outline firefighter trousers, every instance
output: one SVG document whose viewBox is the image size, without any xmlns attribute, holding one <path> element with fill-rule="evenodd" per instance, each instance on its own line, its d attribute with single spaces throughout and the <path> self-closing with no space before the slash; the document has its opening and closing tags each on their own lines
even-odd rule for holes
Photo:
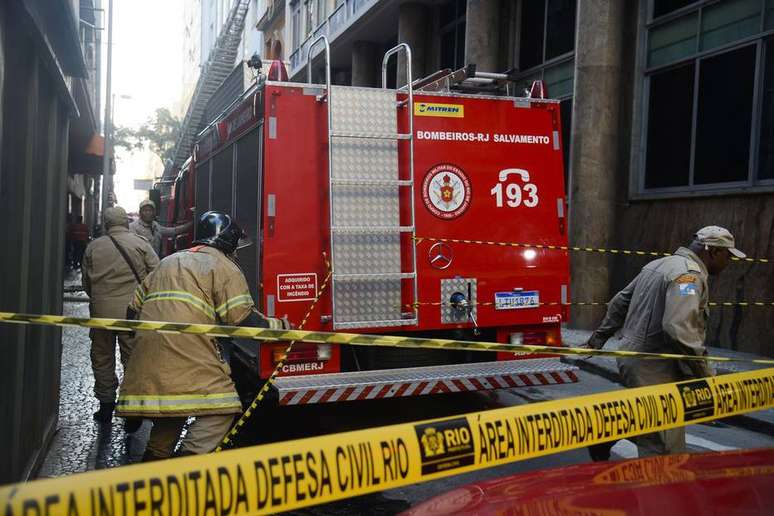
<svg viewBox="0 0 774 516">
<path fill-rule="evenodd" d="M 125 370 L 133 347 L 133 338 L 125 332 L 120 332 L 98 329 L 92 329 L 90 333 L 91 339 L 91 356 L 92 368 L 95 380 L 94 389 L 95 397 L 102 403 L 115 403 L 119 383 L 116 373 L 116 352 L 115 348 L 117 339 L 119 344 L 120 360 Z"/>
<path fill-rule="evenodd" d="M 224 415 L 208 415 L 196 416 L 194 422 L 189 426 L 185 436 L 182 441 L 178 454 L 183 455 L 210 453 L 219 444 L 231 427 L 234 420 L 234 413 Z M 161 418 L 151 418 L 153 424 L 143 460 L 145 461 L 169 458 L 173 453 L 175 445 L 188 418 L 184 417 L 165 417 Z"/>
</svg>

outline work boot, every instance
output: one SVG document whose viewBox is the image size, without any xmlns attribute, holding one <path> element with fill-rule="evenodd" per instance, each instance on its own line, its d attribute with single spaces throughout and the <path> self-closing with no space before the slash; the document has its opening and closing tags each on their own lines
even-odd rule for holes
<svg viewBox="0 0 774 516">
<path fill-rule="evenodd" d="M 100 409 L 92 415 L 95 421 L 102 423 L 110 423 L 112 419 L 113 412 L 116 404 L 113 402 L 100 402 Z"/>
<path fill-rule="evenodd" d="M 124 424 L 124 429 L 126 433 L 131 434 L 137 431 L 142 425 L 143 419 L 138 417 L 126 417 Z"/>
</svg>

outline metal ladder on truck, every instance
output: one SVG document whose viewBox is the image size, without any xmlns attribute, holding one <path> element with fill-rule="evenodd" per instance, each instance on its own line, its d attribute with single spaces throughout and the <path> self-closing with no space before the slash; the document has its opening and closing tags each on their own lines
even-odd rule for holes
<svg viewBox="0 0 774 516">
<path fill-rule="evenodd" d="M 326 90 L 328 106 L 328 144 L 330 241 L 332 278 L 331 286 L 333 329 L 372 328 L 410 326 L 418 324 L 418 312 L 415 306 L 411 311 L 404 311 L 403 295 L 410 282 L 412 303 L 418 299 L 415 232 L 414 194 L 413 99 L 411 71 L 411 51 L 408 45 L 401 44 L 386 52 L 382 64 L 382 89 L 330 85 L 330 48 L 326 36 L 320 36 L 308 47 L 307 76 L 311 83 L 312 49 L 320 42 L 325 44 Z M 406 101 L 398 102 L 398 91 L 386 88 L 387 61 L 402 50 L 406 55 L 408 85 Z M 399 143 L 408 139 L 408 178 L 400 179 Z M 410 270 L 403 270 L 401 243 L 410 234 L 411 255 Z M 408 133 L 398 133 L 398 113 L 399 109 L 408 109 Z M 401 210 L 411 213 L 407 225 L 401 225 Z M 406 199 L 410 206 L 404 207 L 400 199 Z"/>
</svg>

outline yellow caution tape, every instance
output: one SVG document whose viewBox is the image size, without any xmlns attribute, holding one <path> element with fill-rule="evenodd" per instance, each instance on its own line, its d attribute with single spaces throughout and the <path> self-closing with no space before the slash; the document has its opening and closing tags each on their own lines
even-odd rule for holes
<svg viewBox="0 0 774 516">
<path fill-rule="evenodd" d="M 412 238 L 418 243 L 425 241 L 432 242 L 455 243 L 509 247 L 516 247 L 581 252 L 630 255 L 641 256 L 652 256 L 657 257 L 672 256 L 673 253 L 650 251 L 634 250 L 614 249 L 591 247 L 536 244 L 496 241 L 463 239 L 441 238 L 417 236 Z M 731 260 L 736 261 L 760 263 L 771 263 L 772 259 L 747 257 L 745 258 L 739 258 L 732 256 Z"/>
<path fill-rule="evenodd" d="M 271 514 L 320 504 L 597 444 L 774 407 L 774 368 L 750 372 L 596 394 L 422 421 L 283 442 L 199 456 L 121 467 L 0 487 L 0 500 L 5 514 L 110 514 L 118 516 L 141 514 Z"/>
<path fill-rule="evenodd" d="M 116 331 L 153 331 L 164 333 L 202 334 L 214 337 L 250 338 L 261 341 L 292 341 L 322 344 L 341 344 L 345 345 L 478 351 L 488 351 L 530 353 L 549 353 L 559 355 L 569 355 L 621 357 L 632 357 L 648 359 L 668 359 L 722 362 L 738 362 L 774 365 L 774 359 L 747 359 L 711 356 L 697 356 L 667 353 L 647 353 L 630 351 L 559 347 L 553 346 L 500 343 L 385 335 L 296 330 L 287 330 L 219 325 L 181 323 L 98 318 L 82 318 L 54 315 L 39 315 L 5 312 L 0 312 L 0 322 L 62 326 L 72 326 L 105 329 Z"/>
</svg>

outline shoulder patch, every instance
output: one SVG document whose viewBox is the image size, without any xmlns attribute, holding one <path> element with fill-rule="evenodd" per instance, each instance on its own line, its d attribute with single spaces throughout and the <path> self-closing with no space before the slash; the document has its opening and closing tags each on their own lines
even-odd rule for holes
<svg viewBox="0 0 774 516">
<path fill-rule="evenodd" d="M 688 270 L 697 272 L 701 272 L 701 267 L 691 259 L 686 259 L 686 263 Z"/>
<path fill-rule="evenodd" d="M 698 280 L 697 276 L 690 274 L 683 274 L 676 279 L 675 282 L 679 284 L 683 284 L 694 283 Z"/>
</svg>

